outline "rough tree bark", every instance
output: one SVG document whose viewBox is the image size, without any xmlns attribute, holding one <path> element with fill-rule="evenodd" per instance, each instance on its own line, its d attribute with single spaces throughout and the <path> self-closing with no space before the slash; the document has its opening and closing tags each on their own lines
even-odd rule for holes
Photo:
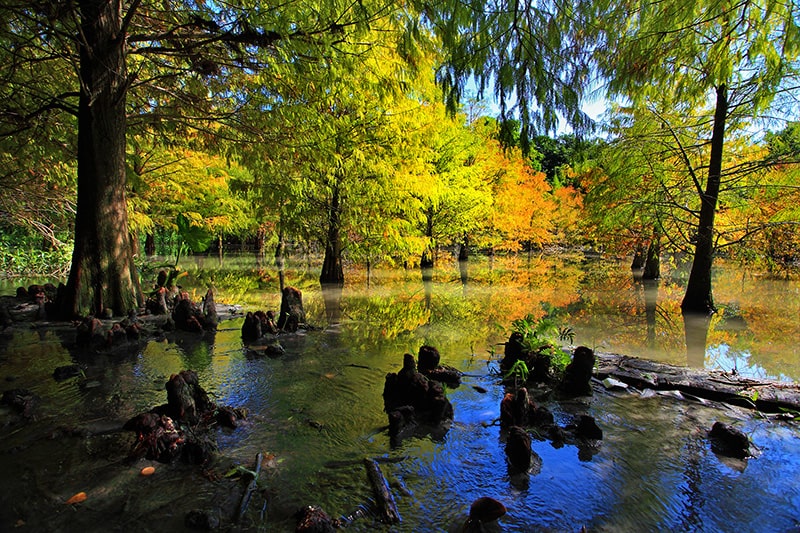
<svg viewBox="0 0 800 533">
<path fill-rule="evenodd" d="M 714 221 L 721 180 L 722 163 L 725 127 L 725 123 L 729 104 L 726 85 L 720 85 L 716 90 L 716 99 L 707 184 L 705 190 L 701 195 L 701 205 L 694 257 L 685 295 L 681 305 L 683 313 L 708 314 L 715 311 L 712 293 L 711 273 L 714 251 Z"/>
<path fill-rule="evenodd" d="M 74 249 L 68 282 L 60 297 L 60 313 L 67 318 L 88 313 L 99 314 L 109 309 L 116 315 L 124 315 L 142 306 L 142 296 L 134 263 L 128 224 L 125 188 L 126 120 L 126 97 L 128 86 L 125 43 L 121 0 L 80 0 L 78 4 L 81 18 L 80 59 L 80 89 L 78 127 L 78 187 Z"/>
<path fill-rule="evenodd" d="M 340 194 L 338 186 L 334 186 L 328 211 L 328 227 L 325 246 L 325 252 L 320 279 L 321 284 L 334 284 L 343 285 L 344 281 L 341 253 L 340 230 L 341 230 L 340 207 Z"/>
</svg>

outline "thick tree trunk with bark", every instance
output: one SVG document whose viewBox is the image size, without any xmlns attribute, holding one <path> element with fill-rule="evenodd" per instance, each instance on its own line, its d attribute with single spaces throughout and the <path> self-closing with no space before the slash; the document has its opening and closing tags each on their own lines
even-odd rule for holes
<svg viewBox="0 0 800 533">
<path fill-rule="evenodd" d="M 343 285 L 344 281 L 341 253 L 340 230 L 341 230 L 340 207 L 340 200 L 338 187 L 334 187 L 328 214 L 328 228 L 325 246 L 325 252 L 320 280 L 321 284 L 336 284 Z"/>
<path fill-rule="evenodd" d="M 61 312 L 66 318 L 87 313 L 99 314 L 109 309 L 116 315 L 125 315 L 142 305 L 141 292 L 135 268 L 128 226 L 125 188 L 126 120 L 126 95 L 128 88 L 125 42 L 122 26 L 121 0 L 80 0 L 79 4 L 81 20 L 80 76 L 81 82 L 78 124 L 78 191 L 74 249 L 71 269 L 67 285 L 61 296 Z"/>
<path fill-rule="evenodd" d="M 705 191 L 701 195 L 701 206 L 694 257 L 685 296 L 681 305 L 683 313 L 711 313 L 715 311 L 712 293 L 711 273 L 714 251 L 714 221 L 721 180 L 722 163 L 725 127 L 728 105 L 727 87 L 723 85 L 716 88 L 716 102 L 709 163 L 708 177 Z"/>
</svg>

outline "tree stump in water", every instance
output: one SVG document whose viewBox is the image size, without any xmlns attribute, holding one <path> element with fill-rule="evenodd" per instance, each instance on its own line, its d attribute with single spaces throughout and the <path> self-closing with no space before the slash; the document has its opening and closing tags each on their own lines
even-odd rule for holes
<svg viewBox="0 0 800 533">
<path fill-rule="evenodd" d="M 507 371 L 519 360 L 523 358 L 524 347 L 523 346 L 523 337 L 521 333 L 517 332 L 513 332 L 510 336 L 504 347 L 504 358 L 501 360 L 500 365 L 502 371 Z"/>
<path fill-rule="evenodd" d="M 260 310 L 253 312 L 247 312 L 242 328 L 242 339 L 245 341 L 253 341 L 259 339 L 264 335 L 269 334 L 278 334 L 278 328 L 274 321 L 274 312 L 270 310 L 266 312 Z"/>
<path fill-rule="evenodd" d="M 594 418 L 588 415 L 580 415 L 574 429 L 576 437 L 591 440 L 603 440 L 603 433 L 601 428 L 597 424 Z"/>
<path fill-rule="evenodd" d="M 423 373 L 429 372 L 437 368 L 440 362 L 440 354 L 436 348 L 431 346 L 424 345 L 419 348 L 418 359 L 418 366 L 419 372 Z"/>
<path fill-rule="evenodd" d="M 531 399 L 527 389 L 523 386 L 514 393 L 506 393 L 500 405 L 500 419 L 501 427 L 509 427 L 514 426 L 546 428 L 554 424 L 554 416 L 548 409 L 543 406 L 538 405 Z"/>
<path fill-rule="evenodd" d="M 213 290 L 209 288 L 203 300 L 203 304 L 204 328 L 207 329 L 216 329 L 219 323 L 219 319 L 214 298 Z"/>
<path fill-rule="evenodd" d="M 531 437 L 524 429 L 518 426 L 514 426 L 509 429 L 505 450 L 509 463 L 514 469 L 525 472 L 531 467 L 533 454 L 531 446 Z"/>
<path fill-rule="evenodd" d="M 259 339 L 262 335 L 261 320 L 252 312 L 248 311 L 246 315 L 241 329 L 242 339 L 245 341 L 251 341 Z"/>
<path fill-rule="evenodd" d="M 559 386 L 559 390 L 564 394 L 570 396 L 583 396 L 592 394 L 591 381 L 594 369 L 595 357 L 593 350 L 584 346 L 580 346 L 575 349 L 572 360 L 566 367 L 563 379 Z"/>
<path fill-rule="evenodd" d="M 712 451 L 721 455 L 740 459 L 744 459 L 751 456 L 749 447 L 750 442 L 747 436 L 741 431 L 727 424 L 718 421 L 714 423 L 709 433 Z"/>
<path fill-rule="evenodd" d="M 190 370 L 185 370 L 171 376 L 166 385 L 168 403 L 136 416 L 127 421 L 123 429 L 137 432 L 137 439 L 129 455 L 133 458 L 142 456 L 163 462 L 168 462 L 180 456 L 193 464 L 202 464 L 207 462 L 216 448 L 216 444 L 209 431 L 212 422 L 227 427 L 236 427 L 240 419 L 246 418 L 246 410 L 215 405 L 209 398 L 207 392 L 201 387 L 196 373 Z"/>
<path fill-rule="evenodd" d="M 204 330 L 203 324 L 204 320 L 202 312 L 197 305 L 190 300 L 188 293 L 182 292 L 179 296 L 172 313 L 172 317 L 176 327 L 181 330 L 199 332 Z"/>
<path fill-rule="evenodd" d="M 503 504 L 497 500 L 489 497 L 481 497 L 474 501 L 471 506 L 468 518 L 462 529 L 462 533 L 479 533 L 488 530 L 482 526 L 485 524 L 493 522 L 502 516 L 506 514 L 507 510 Z"/>
<path fill-rule="evenodd" d="M 307 506 L 296 513 L 294 517 L 298 520 L 295 530 L 296 533 L 334 533 L 338 526 L 337 522 L 333 519 L 323 510 L 319 507 L 315 506 Z"/>
<path fill-rule="evenodd" d="M 302 301 L 302 291 L 293 287 L 285 287 L 282 292 L 282 298 L 277 328 L 282 331 L 295 332 L 301 324 L 305 324 L 305 314 Z"/>
<path fill-rule="evenodd" d="M 176 328 L 184 331 L 201 332 L 205 330 L 213 330 L 217 327 L 219 320 L 213 295 L 213 291 L 210 288 L 203 300 L 203 304 L 202 308 L 193 302 L 191 300 L 188 293 L 184 291 L 180 292 L 176 301 L 175 306 L 172 312 L 172 318 Z"/>
<path fill-rule="evenodd" d="M 184 370 L 177 374 L 173 374 L 166 385 L 168 404 L 168 413 L 174 420 L 191 424 L 197 424 L 200 415 L 213 410 L 216 406 L 210 400 L 206 391 L 201 387 L 196 373 L 191 370 Z"/>
<path fill-rule="evenodd" d="M 461 372 L 454 368 L 448 366 L 440 365 L 440 353 L 435 347 L 424 345 L 420 347 L 418 354 L 418 368 L 419 372 L 431 380 L 439 382 L 455 388 L 461 385 Z"/>
<path fill-rule="evenodd" d="M 386 375 L 383 397 L 384 401 L 384 410 L 388 413 L 390 426 L 389 431 L 391 437 L 396 437 L 406 424 L 417 420 L 435 425 L 453 419 L 453 406 L 445 396 L 442 384 L 430 380 L 416 370 L 416 364 L 413 355 L 405 353 L 403 367 L 398 373 L 390 373 Z"/>
</svg>

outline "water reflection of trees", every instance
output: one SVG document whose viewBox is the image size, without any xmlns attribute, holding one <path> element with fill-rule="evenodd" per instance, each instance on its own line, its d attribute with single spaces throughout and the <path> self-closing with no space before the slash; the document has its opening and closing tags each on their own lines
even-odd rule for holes
<svg viewBox="0 0 800 533">
<path fill-rule="evenodd" d="M 369 287 L 345 287 L 341 302 L 344 321 L 341 334 L 350 342 L 363 347 L 371 343 L 401 340 L 414 335 L 421 342 L 449 344 L 455 342 L 473 345 L 476 349 L 483 350 L 488 339 L 505 335 L 512 321 L 528 314 L 543 316 L 554 301 L 565 306 L 579 298 L 576 291 L 565 290 L 567 286 L 576 286 L 581 270 L 560 268 L 551 262 L 539 261 L 529 270 L 521 270 L 513 263 L 505 268 L 487 269 L 488 264 L 471 265 L 469 279 L 464 281 L 455 265 L 436 271 L 429 281 L 384 273 L 377 273 Z"/>
<path fill-rule="evenodd" d="M 800 337 L 800 293 L 795 282 L 761 279 L 721 263 L 716 269 L 715 296 L 721 312 L 711 318 L 705 340 L 690 327 L 689 336 L 679 308 L 685 285 L 683 271 L 665 262 L 660 282 L 635 282 L 626 261 L 582 259 L 578 256 L 501 257 L 488 258 L 474 255 L 470 258 L 468 276 L 462 277 L 461 265 L 453 258 L 441 258 L 429 281 L 424 283 L 419 269 L 374 270 L 371 284 L 367 286 L 365 274 L 354 267 L 338 302 L 321 291 L 308 265 L 287 265 L 287 282 L 301 287 L 308 317 L 315 325 L 343 322 L 342 333 L 359 346 L 385 342 L 405 342 L 406 337 L 422 337 L 432 341 L 450 342 L 457 335 L 482 351 L 487 339 L 506 334 L 513 320 L 532 314 L 537 319 L 549 314 L 575 331 L 577 344 L 676 364 L 709 365 L 715 363 L 708 350 L 721 346 L 747 364 L 765 367 L 767 374 L 800 378 L 800 355 L 790 339 Z M 207 284 L 212 277 L 224 296 L 218 300 L 235 304 L 239 294 L 246 294 L 246 306 L 278 309 L 280 297 L 276 277 L 246 269 L 237 271 L 224 265 L 211 274 L 197 276 Z"/>
</svg>

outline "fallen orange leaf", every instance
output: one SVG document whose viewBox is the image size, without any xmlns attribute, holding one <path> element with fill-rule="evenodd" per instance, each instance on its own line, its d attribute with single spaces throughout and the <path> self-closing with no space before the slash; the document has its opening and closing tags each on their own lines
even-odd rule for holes
<svg viewBox="0 0 800 533">
<path fill-rule="evenodd" d="M 75 504 L 80 503 L 86 500 L 88 495 L 84 492 L 80 492 L 74 495 L 65 502 L 67 504 Z"/>
<path fill-rule="evenodd" d="M 152 475 L 155 471 L 155 468 L 151 466 L 150 466 L 142 468 L 140 474 L 143 476 L 148 476 Z"/>
</svg>

